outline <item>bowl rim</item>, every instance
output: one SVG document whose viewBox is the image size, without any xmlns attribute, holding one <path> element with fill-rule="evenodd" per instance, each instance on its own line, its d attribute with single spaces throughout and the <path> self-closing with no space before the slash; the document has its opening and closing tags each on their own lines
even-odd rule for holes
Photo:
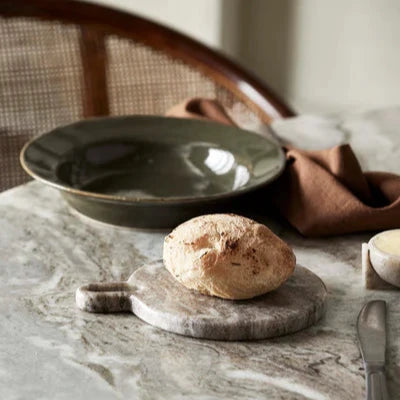
<svg viewBox="0 0 400 400">
<path fill-rule="evenodd" d="M 368 242 L 368 245 L 370 252 L 373 247 L 373 251 L 380 255 L 382 257 L 389 258 L 387 257 L 393 258 L 399 261 L 400 263 L 400 255 L 398 255 L 386 252 L 382 250 L 378 247 L 376 246 L 375 241 L 379 236 L 388 232 L 396 231 L 400 231 L 400 228 L 393 228 L 395 229 L 391 229 L 385 230 L 376 234 L 373 237 L 372 236 Z"/>
<path fill-rule="evenodd" d="M 164 204 L 186 204 L 211 201 L 235 197 L 258 189 L 277 179 L 284 171 L 286 164 L 286 159 L 284 151 L 278 142 L 252 131 L 246 130 L 236 126 L 231 126 L 209 121 L 160 116 L 140 115 L 122 115 L 118 116 L 95 117 L 77 121 L 70 124 L 59 126 L 49 131 L 36 136 L 30 139 L 23 147 L 20 152 L 19 160 L 22 167 L 26 173 L 36 180 L 61 191 L 69 194 L 88 198 L 99 201 L 126 204 Z M 25 156 L 27 149 L 35 142 L 45 136 L 53 133 L 54 131 L 74 125 L 78 123 L 105 120 L 116 120 L 126 118 L 155 119 L 167 119 L 183 121 L 194 121 L 206 125 L 211 125 L 225 128 L 228 127 L 237 129 L 244 132 L 249 135 L 253 135 L 275 145 L 278 150 L 280 164 L 279 167 L 274 175 L 258 183 L 254 183 L 244 188 L 205 196 L 165 197 L 145 198 L 147 197 L 131 197 L 98 193 L 79 189 L 49 180 L 34 172 L 26 163 Z"/>
</svg>

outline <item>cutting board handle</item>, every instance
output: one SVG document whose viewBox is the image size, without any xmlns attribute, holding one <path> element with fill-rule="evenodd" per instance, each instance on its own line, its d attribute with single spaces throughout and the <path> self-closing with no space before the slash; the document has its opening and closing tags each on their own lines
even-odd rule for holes
<svg viewBox="0 0 400 400">
<path fill-rule="evenodd" d="M 131 311 L 132 307 L 131 301 L 132 287 L 126 282 L 112 282 L 110 283 L 93 283 L 79 287 L 76 292 L 76 305 L 82 310 L 94 313 L 110 313 Z"/>
</svg>

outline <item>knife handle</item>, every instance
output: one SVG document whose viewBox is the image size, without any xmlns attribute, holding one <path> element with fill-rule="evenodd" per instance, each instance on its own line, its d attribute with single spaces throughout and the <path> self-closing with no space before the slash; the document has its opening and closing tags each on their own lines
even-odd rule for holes
<svg viewBox="0 0 400 400">
<path fill-rule="evenodd" d="M 369 370 L 367 368 L 366 375 L 366 385 L 367 395 L 366 400 L 389 400 L 389 398 L 387 390 L 385 373 L 383 368 L 375 369 L 376 368 Z"/>
</svg>

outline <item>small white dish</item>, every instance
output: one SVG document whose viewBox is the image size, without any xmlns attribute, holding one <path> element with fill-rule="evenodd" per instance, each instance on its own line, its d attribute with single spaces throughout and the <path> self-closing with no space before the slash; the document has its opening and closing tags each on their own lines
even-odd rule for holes
<svg viewBox="0 0 400 400">
<path fill-rule="evenodd" d="M 369 258 L 372 266 L 378 275 L 387 282 L 397 287 L 400 287 L 400 229 L 395 229 L 393 230 L 384 231 L 372 237 L 368 242 Z M 389 245 L 387 240 L 391 240 L 392 247 Z M 397 245 L 393 246 L 399 241 L 398 249 Z"/>
</svg>

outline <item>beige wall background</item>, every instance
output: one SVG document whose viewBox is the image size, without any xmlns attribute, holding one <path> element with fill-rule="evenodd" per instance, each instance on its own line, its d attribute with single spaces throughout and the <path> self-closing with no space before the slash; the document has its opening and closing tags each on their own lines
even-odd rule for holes
<svg viewBox="0 0 400 400">
<path fill-rule="evenodd" d="M 299 112 L 335 113 L 345 110 L 361 110 L 400 105 L 400 0 L 176 0 L 86 0 L 97 2 L 136 13 L 160 22 L 179 30 L 228 55 L 256 74 L 279 94 Z"/>
</svg>

